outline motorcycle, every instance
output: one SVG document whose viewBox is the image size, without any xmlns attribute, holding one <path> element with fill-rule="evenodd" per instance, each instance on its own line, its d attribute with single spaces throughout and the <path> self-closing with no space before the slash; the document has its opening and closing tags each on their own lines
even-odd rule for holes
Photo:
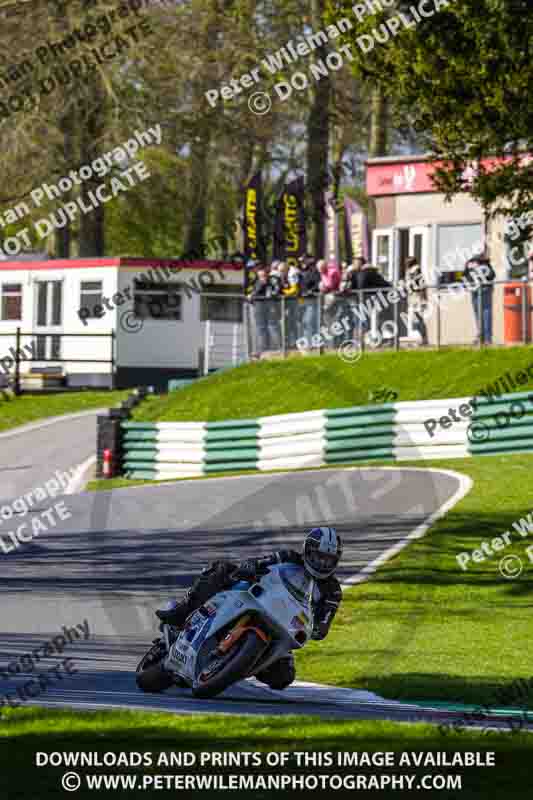
<svg viewBox="0 0 533 800">
<path fill-rule="evenodd" d="M 198 698 L 214 697 L 238 681 L 256 675 L 289 652 L 303 647 L 311 637 L 313 626 L 312 598 L 315 582 L 298 564 L 283 564 L 270 567 L 253 581 L 239 580 L 230 588 L 215 595 L 188 617 L 182 630 L 167 624 L 160 626 L 163 636 L 154 640 L 153 645 L 138 665 L 136 673 L 136 685 L 145 692 L 161 692 L 175 685 L 191 688 L 194 696 Z"/>
</svg>

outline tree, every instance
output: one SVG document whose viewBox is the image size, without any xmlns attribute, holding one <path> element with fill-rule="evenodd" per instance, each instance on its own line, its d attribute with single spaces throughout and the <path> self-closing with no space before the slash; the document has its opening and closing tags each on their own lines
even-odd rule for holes
<svg viewBox="0 0 533 800">
<path fill-rule="evenodd" d="M 17 16 L 8 15 L 2 18 L 0 75 L 11 76 L 3 96 L 6 102 L 0 117 L 1 160 L 4 179 L 0 188 L 0 205 L 9 208 L 19 201 L 27 201 L 32 190 L 44 183 L 54 183 L 130 137 L 132 129 L 138 124 L 142 130 L 152 123 L 151 106 L 137 104 L 141 96 L 137 74 L 148 56 L 162 58 L 160 46 L 151 43 L 155 36 L 138 39 L 132 49 L 133 25 L 152 18 L 154 30 L 161 31 L 157 25 L 166 10 L 150 6 L 140 17 L 128 4 L 115 0 L 100 0 L 97 4 L 84 0 L 56 1 L 34 0 L 30 6 L 20 0 L 10 5 L 10 11 L 21 11 Z M 63 256 L 72 254 L 72 248 L 79 255 L 96 256 L 105 255 L 105 208 L 101 204 L 89 214 L 83 214 L 74 225 L 68 224 L 46 242 L 50 251 Z M 30 201 L 30 221 L 81 195 L 86 197 L 103 179 L 94 177 L 54 202 L 46 200 L 36 209 Z M 117 53 L 110 62 L 99 63 L 94 53 L 104 44 L 117 46 Z M 50 42 L 54 45 L 53 55 L 41 61 L 37 54 L 38 47 L 45 51 Z M 83 76 L 76 78 L 71 64 L 81 64 L 83 58 Z M 60 43 L 68 36 L 72 39 L 69 49 L 61 55 Z M 32 67 L 24 75 L 16 66 L 23 60 Z M 96 31 L 96 38 L 87 36 L 88 22 Z M 32 229 L 34 245 L 43 246 Z M 109 176 L 118 174 L 120 168 L 115 166 Z M 25 104 L 20 108 L 21 97 Z M 23 228 L 26 221 L 16 228 Z"/>
<path fill-rule="evenodd" d="M 386 96 L 394 100 L 396 125 L 415 128 L 437 164 L 435 184 L 449 198 L 467 188 L 490 214 L 514 211 L 520 214 L 533 208 L 533 167 L 522 160 L 523 153 L 533 148 L 533 104 L 530 93 L 533 69 L 529 48 L 533 26 L 529 0 L 438 0 L 429 0 L 438 11 L 414 25 L 408 2 L 398 2 L 378 14 L 365 14 L 344 38 L 351 46 L 356 74 L 374 82 Z M 393 16 L 401 20 L 397 33 L 382 45 L 374 39 L 374 29 L 383 40 Z M 331 0 L 329 10 L 333 17 L 346 12 L 351 3 L 346 0 Z M 506 158 L 505 162 L 484 168 L 479 161 L 492 157 Z M 412 27 L 405 27 L 399 16 L 401 11 Z M 470 167 L 470 181 L 465 181 L 465 171 Z"/>
<path fill-rule="evenodd" d="M 149 162 L 151 179 L 56 231 L 44 244 L 35 234 L 33 244 L 55 256 L 141 255 L 197 253 L 216 238 L 232 251 L 239 241 L 234 221 L 241 218 L 242 189 L 256 171 L 263 171 L 268 222 L 272 227 L 275 202 L 285 182 L 307 171 L 306 184 L 316 222 L 315 251 L 321 254 L 323 229 L 323 190 L 329 184 L 337 198 L 348 184 L 361 182 L 361 167 L 368 141 L 369 122 L 368 91 L 346 65 L 291 95 L 290 102 L 279 100 L 273 86 L 301 70 L 309 74 L 310 63 L 324 60 L 327 51 L 339 47 L 339 38 L 294 64 L 283 60 L 279 69 L 266 68 L 264 60 L 291 40 L 296 41 L 325 27 L 323 0 L 314 0 L 312 8 L 306 0 L 192 0 L 143 3 L 140 13 L 123 20 L 115 10 L 127 0 L 70 1 L 14 0 L 9 8 L 20 13 L 12 17 L 0 6 L 0 89 L 0 159 L 4 179 L 0 187 L 0 207 L 3 211 L 28 198 L 33 188 L 54 183 L 129 139 L 134 131 L 161 124 L 163 144 L 139 155 Z M 140 20 L 150 22 L 151 34 L 76 80 L 69 76 L 68 65 L 98 48 Z M 119 175 L 119 165 L 104 177 L 77 186 L 57 199 L 46 199 L 21 222 L 0 231 L 11 236 L 28 224 L 57 211 L 59 207 Z M 259 69 L 259 80 L 252 88 L 210 106 L 205 91 L 219 89 L 254 69 Z M 63 41 L 74 29 L 82 33 L 71 50 L 43 64 L 35 57 L 37 47 Z M 26 90 L 33 96 L 19 113 L 2 114 L 2 103 Z M 267 114 L 254 113 L 248 102 L 255 91 L 270 94 L 273 104 Z M 26 55 L 33 63 L 32 74 L 2 83 L 3 77 Z M 99 35 L 92 41 L 83 40 L 83 30 L 89 20 L 99 19 Z M 54 91 L 45 92 L 53 70 L 58 85 Z M 105 33 L 104 20 L 115 11 L 111 32 Z"/>
<path fill-rule="evenodd" d="M 369 158 L 373 158 L 387 155 L 388 143 L 388 103 L 385 93 L 380 85 L 376 85 L 372 92 L 371 99 L 371 123 L 370 127 L 368 152 Z"/>
</svg>

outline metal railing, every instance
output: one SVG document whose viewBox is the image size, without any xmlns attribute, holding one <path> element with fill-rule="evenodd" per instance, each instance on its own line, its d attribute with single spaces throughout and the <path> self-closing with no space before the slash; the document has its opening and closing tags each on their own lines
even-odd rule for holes
<svg viewBox="0 0 533 800">
<path fill-rule="evenodd" d="M 235 322 L 230 324 L 207 320 L 205 324 L 202 372 L 205 376 L 212 370 L 227 366 L 237 366 L 251 359 L 246 334 L 247 326 Z"/>
<path fill-rule="evenodd" d="M 402 282 L 388 288 L 317 294 L 304 297 L 257 298 L 253 300 L 241 294 L 205 295 L 237 299 L 243 303 L 242 316 L 243 338 L 248 344 L 241 352 L 255 358 L 265 353 L 287 356 L 291 351 L 323 353 L 341 347 L 343 343 L 353 342 L 362 350 L 395 349 L 422 347 L 438 349 L 451 346 L 484 347 L 492 345 L 528 344 L 532 342 L 533 322 L 533 282 L 524 279 L 499 281 L 474 287 L 470 284 L 432 285 L 424 287 L 424 292 L 407 292 Z M 210 343 L 205 342 L 207 357 L 210 346 L 222 352 L 221 341 L 216 339 L 214 322 L 210 322 Z M 225 339 L 236 338 L 235 321 L 229 322 Z M 227 365 L 236 359 L 226 355 Z"/>
<path fill-rule="evenodd" d="M 0 366 L 7 377 L 8 385 L 12 385 L 15 395 L 20 395 L 22 391 L 21 382 L 21 364 L 28 362 L 35 364 L 47 363 L 60 365 L 64 363 L 81 364 L 110 364 L 110 388 L 115 389 L 116 353 L 116 335 L 114 331 L 107 333 L 95 333 L 89 334 L 85 333 L 43 332 L 39 331 L 23 332 L 19 326 L 13 332 L 0 331 L 0 338 L 14 338 L 15 343 L 6 355 L 0 357 Z M 86 339 L 105 338 L 110 340 L 110 357 L 106 359 L 101 359 L 93 357 L 87 358 L 79 358 L 74 356 L 66 357 L 50 357 L 38 355 L 25 355 L 23 345 L 23 338 L 30 338 L 34 342 L 41 341 L 46 352 L 48 348 L 48 339 L 55 339 L 60 341 L 67 338 L 82 338 Z M 12 362 L 8 367 L 5 363 L 8 359 Z"/>
</svg>

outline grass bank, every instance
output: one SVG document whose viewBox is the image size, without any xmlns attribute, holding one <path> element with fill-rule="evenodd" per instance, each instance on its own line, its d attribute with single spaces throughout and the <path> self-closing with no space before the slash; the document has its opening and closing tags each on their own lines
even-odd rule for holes
<svg viewBox="0 0 533 800">
<path fill-rule="evenodd" d="M 385 389 L 395 392 L 399 401 L 462 397 L 476 394 L 486 385 L 492 383 L 510 371 L 513 375 L 533 363 L 533 347 L 476 350 L 452 349 L 437 351 L 389 352 L 365 354 L 355 365 L 346 363 L 334 355 L 256 362 L 217 374 L 168 395 L 150 397 L 134 410 L 133 419 L 139 421 L 218 421 L 368 404 L 374 392 Z M 523 388 L 533 388 L 533 377 Z"/>
<path fill-rule="evenodd" d="M 92 409 L 112 407 L 128 396 L 129 392 L 125 391 L 85 391 L 54 394 L 42 394 L 36 395 L 26 394 L 16 397 L 11 396 L 6 392 L 0 392 L 0 432 L 45 418 L 84 411 Z"/>
<path fill-rule="evenodd" d="M 409 700 L 436 700 L 497 706 L 500 693 L 506 689 L 512 706 L 533 708 L 533 689 L 518 696 L 513 689 L 516 681 L 533 677 L 532 647 L 533 635 L 533 570 L 524 549 L 533 542 L 533 533 L 524 539 L 512 530 L 512 523 L 529 514 L 533 508 L 530 479 L 533 457 L 527 454 L 425 462 L 423 466 L 455 470 L 472 478 L 474 489 L 421 539 L 414 542 L 384 566 L 367 582 L 345 591 L 344 601 L 326 645 L 313 644 L 297 654 L 298 674 L 304 679 L 371 690 L 385 697 Z M 511 545 L 483 562 L 469 562 L 467 571 L 462 570 L 455 556 L 471 550 L 511 529 Z M 524 572 L 514 580 L 504 578 L 499 569 L 500 558 L 512 555 L 520 557 Z"/>
</svg>

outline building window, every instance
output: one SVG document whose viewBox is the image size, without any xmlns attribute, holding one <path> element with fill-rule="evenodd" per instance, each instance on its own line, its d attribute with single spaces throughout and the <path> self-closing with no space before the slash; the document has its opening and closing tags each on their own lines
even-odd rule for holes
<svg viewBox="0 0 533 800">
<path fill-rule="evenodd" d="M 226 294 L 231 295 L 240 295 L 240 285 L 217 285 L 203 293 L 201 297 L 201 321 L 211 321 L 237 323 L 242 323 L 243 319 L 243 300 L 240 296 L 224 297 L 217 296 Z"/>
<path fill-rule="evenodd" d="M 166 283 L 141 281 L 136 279 L 134 283 L 134 313 L 137 318 L 157 320 L 182 320 L 182 302 L 181 285 L 172 282 Z"/>
<path fill-rule="evenodd" d="M 393 238 L 392 231 L 388 230 L 376 230 L 373 235 L 373 250 L 379 270 L 385 279 L 392 282 L 395 278 L 393 251 Z"/>
<path fill-rule="evenodd" d="M 22 321 L 22 284 L 2 284 L 1 297 L 0 319 L 3 321 Z"/>
<path fill-rule="evenodd" d="M 80 288 L 80 309 L 87 309 L 89 312 L 86 318 L 95 318 L 94 309 L 97 306 L 102 306 L 102 300 L 103 296 L 102 289 L 102 281 L 82 281 Z"/>
<path fill-rule="evenodd" d="M 483 228 L 482 224 L 461 224 L 439 225 L 437 229 L 437 264 L 440 271 L 444 273 L 454 273 L 462 275 L 467 261 L 482 252 L 484 247 L 484 239 Z M 455 281 L 461 278 L 454 278 Z"/>
<path fill-rule="evenodd" d="M 62 285 L 61 281 L 52 281 L 52 324 L 53 326 L 57 326 L 61 325 L 62 315 Z"/>
</svg>

